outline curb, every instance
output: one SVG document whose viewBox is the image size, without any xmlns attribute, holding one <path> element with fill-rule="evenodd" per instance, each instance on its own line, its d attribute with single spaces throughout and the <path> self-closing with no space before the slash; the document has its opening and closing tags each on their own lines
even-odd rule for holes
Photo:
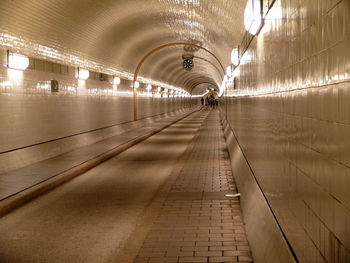
<svg viewBox="0 0 350 263">
<path fill-rule="evenodd" d="M 78 165 L 73 167 L 66 171 L 56 175 L 50 178 L 20 192 L 8 197 L 0 202 L 0 217 L 8 213 L 31 200 L 61 185 L 78 176 L 102 163 L 107 160 L 113 157 L 139 143 L 174 124 L 179 121 L 200 110 L 201 109 L 195 109 L 176 120 L 166 125 L 139 136 L 123 144 L 117 146 L 113 149 L 105 152 L 97 156 Z"/>
</svg>

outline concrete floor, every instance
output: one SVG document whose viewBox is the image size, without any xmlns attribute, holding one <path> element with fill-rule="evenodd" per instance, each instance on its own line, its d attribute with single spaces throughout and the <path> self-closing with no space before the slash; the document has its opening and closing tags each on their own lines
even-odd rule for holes
<svg viewBox="0 0 350 263">
<path fill-rule="evenodd" d="M 201 112 L 192 115 L 139 144 L 58 188 L 32 201 L 0 219 L 0 262 L 110 262 L 115 262 L 126 241 L 135 228 L 145 208 L 149 205 L 156 194 L 171 173 L 179 157 L 183 154 L 202 123 L 205 113 Z"/>
</svg>

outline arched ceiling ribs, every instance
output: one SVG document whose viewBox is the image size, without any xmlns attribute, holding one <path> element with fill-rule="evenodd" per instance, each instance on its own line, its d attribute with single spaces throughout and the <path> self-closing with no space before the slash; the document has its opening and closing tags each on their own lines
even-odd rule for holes
<svg viewBox="0 0 350 263">
<path fill-rule="evenodd" d="M 232 48 L 238 45 L 245 31 L 243 24 L 244 9 L 246 2 L 221 0 L 202 0 L 198 1 L 182 0 L 137 0 L 127 1 L 105 0 L 101 1 L 65 0 L 24 0 L 20 1 L 2 0 L 0 12 L 0 28 L 5 29 L 7 33 L 39 44 L 66 54 L 62 58 L 63 63 L 66 56 L 75 56 L 92 62 L 92 67 L 101 68 L 128 73 L 132 73 L 138 63 L 138 59 L 149 50 L 164 43 L 181 42 L 198 43 L 215 54 L 225 66 L 230 64 L 230 55 Z M 154 78 L 161 82 L 165 82 L 155 72 L 163 73 L 159 64 L 155 64 L 151 71 L 142 71 L 143 77 Z M 38 50 L 30 50 L 31 56 L 40 55 Z M 215 60 L 208 58 L 212 63 L 216 64 Z M 53 9 L 56 12 L 48 12 Z M 173 51 L 168 53 L 177 53 Z"/>
<path fill-rule="evenodd" d="M 183 85 L 183 82 L 181 81 L 183 78 L 183 76 L 191 75 L 196 74 L 205 75 L 207 76 L 215 82 L 215 80 L 212 75 L 213 75 L 212 73 L 205 70 L 206 69 L 198 66 L 196 71 L 192 70 L 193 71 L 187 71 L 182 69 L 175 70 L 173 75 L 170 81 L 174 83 L 179 83 L 179 85 Z"/>
<path fill-rule="evenodd" d="M 204 81 L 205 82 L 200 82 L 192 86 L 191 91 L 190 89 L 190 94 L 193 95 L 193 90 L 199 86 L 199 85 L 206 84 L 213 86 L 216 88 L 217 88 L 217 85 L 216 84 L 212 82 L 208 82 Z"/>
<path fill-rule="evenodd" d="M 208 67 L 208 65 L 213 65 L 211 64 L 207 64 L 207 61 L 203 60 L 206 63 L 198 63 L 198 60 L 194 67 L 191 71 L 188 72 L 199 72 L 204 75 L 209 75 L 216 82 L 220 82 L 221 80 L 221 73 L 219 76 L 219 72 L 218 72 L 215 67 Z M 172 83 L 179 83 L 178 80 L 181 79 L 181 76 L 189 71 L 184 70 L 181 65 L 176 68 L 170 70 L 171 74 L 168 74 L 167 77 L 163 76 L 163 77 L 167 82 Z"/>
<path fill-rule="evenodd" d="M 225 75 L 225 70 L 221 62 L 216 55 L 207 49 L 203 47 L 196 44 L 184 42 L 172 42 L 174 43 L 170 43 L 164 44 L 153 49 L 144 55 L 139 62 L 135 70 L 134 75 L 133 84 L 137 80 L 138 74 L 143 64 L 146 60 L 149 57 L 153 54 L 157 52 L 162 49 L 175 46 L 191 46 L 196 48 L 201 49 L 205 51 L 214 57 L 217 62 L 220 66 L 222 70 L 223 76 Z"/>
<path fill-rule="evenodd" d="M 194 82 L 196 82 L 204 80 L 210 80 L 210 78 L 202 74 L 198 73 L 193 73 L 195 74 L 190 74 L 182 79 L 182 83 L 187 86 L 192 86 L 190 85 Z"/>
<path fill-rule="evenodd" d="M 206 59 L 202 57 L 196 56 L 194 56 L 194 58 L 205 61 L 206 62 L 213 66 L 215 68 L 219 75 L 221 75 L 220 69 L 214 64 L 209 60 Z"/>
</svg>

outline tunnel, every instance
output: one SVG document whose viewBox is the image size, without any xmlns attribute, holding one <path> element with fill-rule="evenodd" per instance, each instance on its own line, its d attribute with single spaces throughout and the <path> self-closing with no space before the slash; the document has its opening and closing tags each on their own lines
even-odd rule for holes
<svg viewBox="0 0 350 263">
<path fill-rule="evenodd" d="M 321 263 L 350 263 L 350 0 L 52 0 L 0 0 L 0 263 L 81 263 L 171 263 L 190 262 Z"/>
</svg>

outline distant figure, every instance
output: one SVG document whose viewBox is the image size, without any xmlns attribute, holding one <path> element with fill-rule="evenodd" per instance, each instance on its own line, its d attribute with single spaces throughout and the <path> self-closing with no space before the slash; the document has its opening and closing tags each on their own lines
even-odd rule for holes
<svg viewBox="0 0 350 263">
<path fill-rule="evenodd" d="M 202 96 L 201 100 L 201 104 L 203 107 L 204 103 L 204 98 Z"/>
<path fill-rule="evenodd" d="M 217 108 L 219 103 L 218 99 L 216 97 L 213 101 L 214 105 L 214 108 Z"/>
</svg>

